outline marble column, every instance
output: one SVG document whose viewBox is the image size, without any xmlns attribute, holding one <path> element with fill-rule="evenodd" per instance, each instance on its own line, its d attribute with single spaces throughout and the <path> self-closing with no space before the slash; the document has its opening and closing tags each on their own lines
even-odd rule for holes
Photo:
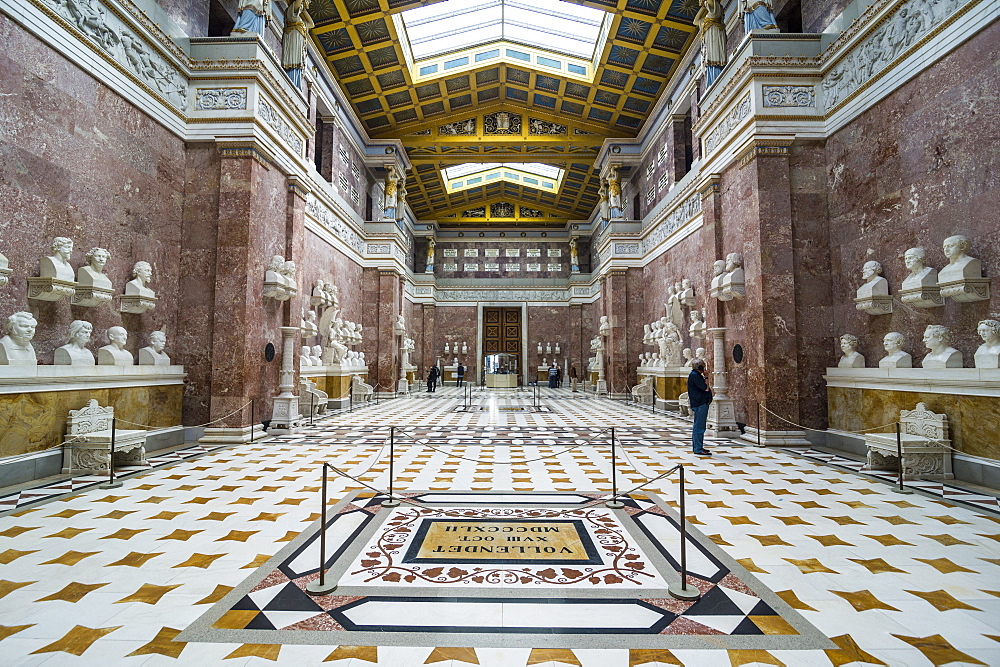
<svg viewBox="0 0 1000 667">
<path fill-rule="evenodd" d="M 713 379 L 712 387 L 713 391 L 713 399 L 710 405 L 707 419 L 708 433 L 714 436 L 733 436 L 739 433 L 735 418 L 734 402 L 728 395 L 728 375 L 726 371 L 726 362 L 725 327 L 715 327 L 707 330 L 713 342 L 713 359 L 711 364 Z"/>
<path fill-rule="evenodd" d="M 436 308 L 434 304 L 424 303 L 421 310 L 422 318 L 421 340 L 419 342 L 419 348 L 420 353 L 418 359 L 414 361 L 418 368 L 418 379 L 423 377 L 423 375 L 431 364 L 435 354 L 434 343 L 436 335 Z M 473 359 L 475 354 L 473 351 Z"/>
<path fill-rule="evenodd" d="M 670 116 L 669 145 L 667 167 L 670 179 L 670 186 L 678 182 L 686 174 L 686 155 L 690 141 L 690 127 L 686 122 L 687 116 L 683 114 L 675 114 Z"/>
<path fill-rule="evenodd" d="M 282 351 L 279 393 L 274 399 L 271 422 L 269 432 L 276 434 L 289 434 L 295 431 L 303 416 L 299 412 L 299 397 L 294 393 L 296 386 L 296 371 L 298 357 L 295 352 L 295 341 L 300 328 L 283 326 L 280 330 L 282 338 Z"/>
<path fill-rule="evenodd" d="M 317 157 L 316 161 L 317 169 L 327 182 L 333 183 L 334 177 L 333 166 L 335 162 L 337 150 L 335 138 L 336 128 L 332 118 L 320 117 L 317 124 L 316 147 Z"/>
</svg>

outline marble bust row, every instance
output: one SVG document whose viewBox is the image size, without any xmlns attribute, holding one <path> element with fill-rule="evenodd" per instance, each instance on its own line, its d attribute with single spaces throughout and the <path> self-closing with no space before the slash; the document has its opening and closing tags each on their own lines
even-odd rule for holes
<svg viewBox="0 0 1000 667">
<path fill-rule="evenodd" d="M 129 334 L 123 326 L 112 326 L 105 332 L 109 344 L 99 348 L 96 356 L 87 346 L 91 340 L 94 326 L 85 320 L 74 320 L 69 326 L 67 343 L 55 350 L 53 365 L 91 366 L 97 365 L 130 366 L 135 364 L 134 356 L 126 349 Z M 5 334 L 0 340 L 0 365 L 17 366 L 37 366 L 37 358 L 32 342 L 38 323 L 30 313 L 22 311 L 10 315 L 5 322 Z M 166 335 L 162 330 L 149 333 L 149 345 L 139 350 L 138 365 L 171 366 L 170 357 L 163 352 L 166 345 Z"/>
<path fill-rule="evenodd" d="M 740 253 L 729 253 L 724 260 L 715 260 L 713 267 L 713 277 L 710 284 L 709 296 L 722 301 L 728 301 L 745 297 L 745 280 L 742 257 Z"/>
<path fill-rule="evenodd" d="M 86 263 L 75 271 L 70 261 L 74 247 L 72 239 L 65 237 L 55 237 L 51 244 L 51 255 L 42 257 L 39 261 L 39 276 L 27 278 L 29 299 L 40 301 L 59 301 L 69 297 L 73 305 L 85 307 L 99 306 L 112 300 L 114 293 L 114 288 L 109 277 L 104 274 L 104 269 L 111 256 L 109 251 L 100 247 L 91 248 L 86 254 Z M 120 312 L 140 314 L 155 307 L 157 299 L 154 291 L 147 287 L 152 278 L 152 267 L 148 262 L 140 261 L 133 266 L 132 279 L 125 285 L 125 293 L 120 300 Z M 8 282 L 11 271 L 6 257 L 0 255 L 0 287 Z"/>
<path fill-rule="evenodd" d="M 264 298 L 270 298 L 280 301 L 286 301 L 295 296 L 298 292 L 295 276 L 296 270 L 295 263 L 290 260 L 286 261 L 282 255 L 273 255 L 265 275 L 263 294 Z"/>
<path fill-rule="evenodd" d="M 909 273 L 902 283 L 898 294 L 900 302 L 918 308 L 943 307 L 946 297 L 962 303 L 989 299 L 989 278 L 984 278 L 980 260 L 969 256 L 970 240 L 962 235 L 955 235 L 944 239 L 943 252 L 950 262 L 939 271 L 926 264 L 926 250 L 922 247 L 909 248 L 904 254 L 904 263 Z M 862 267 L 862 277 L 864 282 L 857 291 L 855 300 L 857 309 L 874 315 L 891 314 L 893 301 L 887 281 L 882 275 L 883 267 L 878 261 L 868 261 Z"/>
<path fill-rule="evenodd" d="M 929 325 L 925 330 L 923 342 L 928 351 L 921 361 L 921 367 L 927 369 L 962 368 L 964 363 L 963 353 L 950 346 L 950 329 L 941 325 Z M 1000 368 L 1000 321 L 989 319 L 979 322 L 977 331 L 983 342 L 978 348 L 974 356 L 975 368 L 994 369 Z M 913 368 L 913 357 L 904 350 L 906 339 L 902 333 L 890 332 L 885 335 L 882 343 L 887 355 L 878 361 L 878 368 Z M 843 354 L 837 366 L 843 368 L 862 368 L 866 366 L 865 357 L 857 350 L 859 343 L 858 338 L 851 334 L 843 334 L 840 338 L 840 347 Z"/>
</svg>

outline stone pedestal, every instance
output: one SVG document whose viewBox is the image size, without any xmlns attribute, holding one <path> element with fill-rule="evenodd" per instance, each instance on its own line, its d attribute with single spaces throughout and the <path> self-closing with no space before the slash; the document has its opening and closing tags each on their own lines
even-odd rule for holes
<svg viewBox="0 0 1000 667">
<path fill-rule="evenodd" d="M 299 397 L 293 393 L 295 386 L 295 372 L 294 368 L 297 357 L 294 350 L 295 335 L 298 331 L 298 327 L 281 327 L 282 341 L 282 367 L 280 375 L 279 395 L 274 398 L 271 422 L 269 430 L 271 434 L 289 434 L 294 432 L 302 419 L 299 409 Z"/>
<path fill-rule="evenodd" d="M 709 336 L 713 339 L 713 400 L 708 411 L 707 424 L 707 434 L 718 437 L 738 436 L 739 430 L 736 424 L 734 402 L 728 395 L 728 385 L 727 374 L 725 370 L 726 357 L 725 350 L 725 333 L 727 329 L 722 327 L 708 329 Z"/>
</svg>

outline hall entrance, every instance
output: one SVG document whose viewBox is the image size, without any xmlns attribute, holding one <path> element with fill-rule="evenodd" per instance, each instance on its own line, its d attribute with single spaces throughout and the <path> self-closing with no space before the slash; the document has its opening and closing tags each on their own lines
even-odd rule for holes
<svg viewBox="0 0 1000 667">
<path fill-rule="evenodd" d="M 522 307 L 483 307 L 482 353 L 485 384 L 489 386 L 518 386 L 521 373 L 522 329 Z"/>
</svg>

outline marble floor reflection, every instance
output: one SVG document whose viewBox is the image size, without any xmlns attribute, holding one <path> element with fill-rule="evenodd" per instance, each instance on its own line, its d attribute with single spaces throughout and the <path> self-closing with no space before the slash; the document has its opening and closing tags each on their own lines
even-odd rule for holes
<svg viewBox="0 0 1000 667">
<path fill-rule="evenodd" d="M 0 515 L 0 650 L 4 664 L 311 664 L 404 666 L 430 664 L 631 666 L 638 665 L 1000 665 L 1000 517 L 985 500 L 894 494 L 890 485 L 816 453 L 767 449 L 723 441 L 711 442 L 712 459 L 691 456 L 686 422 L 661 414 L 557 390 L 540 399 L 550 412 L 492 410 L 456 411 L 463 402 L 460 392 L 450 388 L 333 416 L 293 435 L 214 451 L 129 476 L 119 489 L 68 487 Z M 388 487 L 388 427 L 401 426 L 395 442 L 394 490 L 429 507 L 451 511 L 468 503 L 470 493 L 492 493 L 489 508 L 553 507 L 552 496 L 564 497 L 563 508 L 581 507 L 610 493 L 613 478 L 631 496 L 627 508 L 599 518 L 634 537 L 637 557 L 654 573 L 652 593 L 674 576 L 670 553 L 656 547 L 676 537 L 665 518 L 677 509 L 676 477 L 654 480 L 679 462 L 687 465 L 687 518 L 707 547 L 691 553 L 691 567 L 697 578 L 713 584 L 692 614 L 661 594 L 641 595 L 617 581 L 538 587 L 534 584 L 471 582 L 405 580 L 416 571 L 432 579 L 483 565 L 409 561 L 397 581 L 381 579 L 387 562 L 377 549 L 379 525 L 396 520 L 368 487 Z M 330 561 L 346 575 L 342 588 L 323 599 L 303 596 L 294 575 L 315 576 L 316 555 L 308 545 L 319 521 L 322 462 L 330 463 L 358 480 L 335 476 L 330 483 L 330 513 L 358 516 L 340 526 L 341 542 L 358 548 Z M 560 641 L 560 629 L 601 628 L 589 642 Z M 504 640 L 510 628 L 547 628 L 537 641 Z M 606 439 L 612 425 L 619 443 L 615 475 Z M 417 628 L 418 641 L 399 642 L 401 622 Z M 601 564 L 562 565 L 562 570 L 606 567 L 608 553 L 600 553 Z M 527 564 L 543 580 L 551 565 Z M 707 572 L 713 555 L 728 571 Z M 799 634 L 816 643 L 779 643 Z M 336 640 L 337 632 L 354 633 L 350 642 Z M 303 573 L 288 569 L 301 556 Z"/>
</svg>

